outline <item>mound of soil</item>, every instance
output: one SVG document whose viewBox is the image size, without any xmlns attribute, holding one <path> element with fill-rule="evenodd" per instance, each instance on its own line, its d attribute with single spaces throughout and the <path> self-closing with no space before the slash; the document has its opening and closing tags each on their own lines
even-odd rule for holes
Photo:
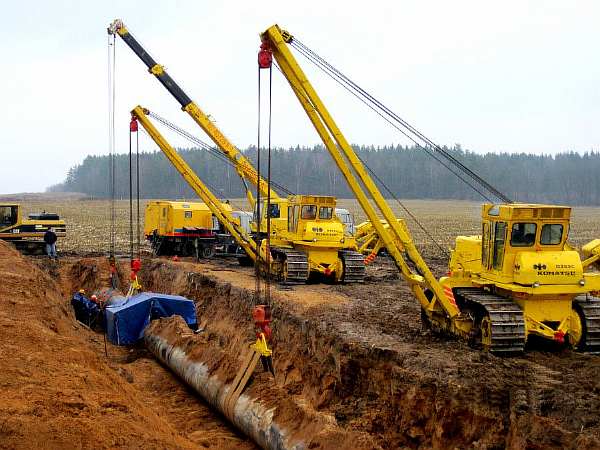
<svg viewBox="0 0 600 450">
<path fill-rule="evenodd" d="M 154 448 L 158 449 L 233 448 L 252 449 L 253 445 L 233 432 L 174 377 L 142 350 L 108 347 L 109 358 L 105 357 L 103 337 L 75 323 L 69 303 L 70 293 L 76 288 L 96 289 L 107 280 L 107 263 L 103 260 L 86 259 L 82 261 L 53 263 L 44 259 L 36 260 L 37 264 L 22 256 L 4 242 L 0 244 L 0 448 L 15 449 L 48 448 Z"/>
</svg>

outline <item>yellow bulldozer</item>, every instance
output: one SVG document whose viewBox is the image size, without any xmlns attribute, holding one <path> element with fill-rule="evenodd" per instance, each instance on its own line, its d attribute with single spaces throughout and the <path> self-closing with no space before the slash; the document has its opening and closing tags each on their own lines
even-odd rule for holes
<svg viewBox="0 0 600 450">
<path fill-rule="evenodd" d="M 107 30 L 110 35 L 119 36 L 125 43 L 142 61 L 148 69 L 177 101 L 181 107 L 202 129 L 211 139 L 222 153 L 233 165 L 245 184 L 249 183 L 255 185 L 263 199 L 270 197 L 272 203 L 268 212 L 264 201 L 258 207 L 249 189 L 246 189 L 249 201 L 255 211 L 255 216 L 261 218 L 255 226 L 253 238 L 266 246 L 267 216 L 270 223 L 270 246 L 269 251 L 273 264 L 269 264 L 271 270 L 276 272 L 285 281 L 302 283 L 308 281 L 310 275 L 318 275 L 336 282 L 359 283 L 364 281 L 365 271 L 364 257 L 358 250 L 356 242 L 352 236 L 346 234 L 344 224 L 335 212 L 336 202 L 335 197 L 315 195 L 291 195 L 287 197 L 280 197 L 257 172 L 248 159 L 242 154 L 216 126 L 213 122 L 170 76 L 165 69 L 152 58 L 125 26 L 121 20 L 117 19 L 112 22 Z M 146 115 L 165 124 L 165 122 L 147 109 L 139 109 L 134 115 L 140 119 Z M 169 144 L 159 140 L 158 145 L 163 149 Z"/>
</svg>

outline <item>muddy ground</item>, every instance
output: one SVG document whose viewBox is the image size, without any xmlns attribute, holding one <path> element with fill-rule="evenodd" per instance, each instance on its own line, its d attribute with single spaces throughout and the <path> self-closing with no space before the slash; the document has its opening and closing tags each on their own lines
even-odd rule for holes
<svg viewBox="0 0 600 450">
<path fill-rule="evenodd" d="M 418 305 L 389 263 L 381 261 L 368 268 L 368 282 L 362 285 L 312 285 L 288 287 L 273 285 L 270 290 L 274 314 L 274 356 L 277 392 L 304 403 L 306 407 L 330 418 L 339 429 L 365 436 L 374 448 L 600 448 L 600 358 L 556 349 L 532 348 L 521 358 L 498 358 L 470 348 L 465 344 L 431 334 L 421 326 Z M 107 284 L 108 269 L 105 258 L 68 257 L 55 264 L 43 259 L 25 259 L 0 242 L 0 323 L 1 351 L 0 392 L 0 448 L 207 448 L 253 448 L 253 444 L 240 435 L 142 348 L 121 349 L 108 345 L 108 359 L 105 355 L 102 337 L 75 323 L 67 299 L 80 287 L 89 291 Z M 253 271 L 222 260 L 202 263 L 153 259 L 144 261 L 142 280 L 145 289 L 184 295 L 195 300 L 201 325 L 227 357 L 212 369 L 227 380 L 232 378 L 239 361 L 239 346 L 252 337 L 251 309 L 255 301 Z M 260 390 L 267 379 L 259 373 L 251 389 Z M 444 261 L 430 260 L 435 271 L 444 271 Z M 321 448 L 340 448 L 341 442 L 325 442 Z M 293 421 L 289 410 L 280 413 Z"/>
<path fill-rule="evenodd" d="M 278 386 L 287 386 L 288 395 L 300 395 L 318 410 L 329 413 L 340 427 L 373 435 L 378 446 L 390 448 L 600 448 L 600 361 L 598 357 L 553 348 L 533 347 L 521 358 L 500 358 L 472 349 L 463 343 L 434 335 L 422 327 L 418 305 L 403 282 L 397 280 L 392 265 L 381 263 L 369 268 L 369 282 L 363 285 L 336 286 L 320 284 L 289 287 L 272 286 L 272 299 L 275 316 L 275 362 Z M 249 314 L 255 282 L 250 269 L 242 269 L 232 264 L 225 268 L 222 261 L 204 264 L 155 260 L 147 264 L 145 282 L 149 289 L 181 294 L 195 299 L 207 327 L 228 314 L 232 328 L 243 329 L 243 314 Z M 443 271 L 442 260 L 429 262 L 437 272 Z M 215 324 L 218 333 L 227 335 L 228 331 Z M 236 339 L 240 334 L 229 331 L 230 339 Z"/>
</svg>

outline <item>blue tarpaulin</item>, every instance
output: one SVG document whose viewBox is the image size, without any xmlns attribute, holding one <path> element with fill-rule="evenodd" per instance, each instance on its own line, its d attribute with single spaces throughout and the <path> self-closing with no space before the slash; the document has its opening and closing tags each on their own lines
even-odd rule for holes
<svg viewBox="0 0 600 450">
<path fill-rule="evenodd" d="M 197 322 L 195 306 L 193 301 L 181 296 L 177 296 L 148 292 L 144 292 L 127 299 L 107 306 L 105 311 L 106 331 L 108 337 L 111 342 L 118 345 L 126 345 L 134 343 L 143 337 L 144 330 L 150 321 L 162 317 L 168 317 L 174 315 L 180 315 L 192 329 L 197 328 Z"/>
</svg>

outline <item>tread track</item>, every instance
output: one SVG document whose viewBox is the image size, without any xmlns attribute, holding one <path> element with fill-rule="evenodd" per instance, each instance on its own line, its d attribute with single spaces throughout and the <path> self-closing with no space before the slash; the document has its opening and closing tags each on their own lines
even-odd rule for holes
<svg viewBox="0 0 600 450">
<path fill-rule="evenodd" d="M 583 330 L 582 341 L 578 346 L 581 351 L 596 354 L 600 354 L 600 298 L 595 297 L 588 295 L 582 295 L 575 298 L 574 302 L 577 308 L 578 308 L 583 320 Z"/>
<path fill-rule="evenodd" d="M 339 252 L 340 259 L 342 259 L 344 270 L 342 281 L 346 283 L 363 283 L 364 281 L 366 270 L 364 260 L 364 255 L 358 252 L 349 250 L 343 250 Z"/>
<path fill-rule="evenodd" d="M 308 259 L 305 253 L 289 249 L 276 247 L 272 247 L 272 252 L 275 254 L 279 253 L 283 257 L 282 259 L 287 262 L 287 277 L 284 276 L 283 282 L 291 283 L 306 283 L 309 277 L 309 268 Z"/>
<path fill-rule="evenodd" d="M 477 288 L 459 288 L 455 290 L 456 294 L 464 299 L 467 304 L 476 305 L 487 314 L 491 321 L 491 344 L 489 351 L 496 354 L 506 354 L 523 353 L 526 339 L 524 317 L 521 308 L 515 303 L 509 299 L 493 294 L 489 293 Z"/>
</svg>

